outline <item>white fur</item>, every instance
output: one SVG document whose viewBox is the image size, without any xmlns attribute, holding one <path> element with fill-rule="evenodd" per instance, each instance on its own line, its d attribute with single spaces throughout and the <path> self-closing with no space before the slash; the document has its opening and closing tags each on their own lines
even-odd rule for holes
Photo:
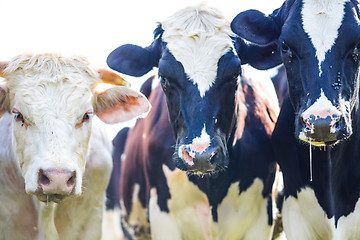
<svg viewBox="0 0 360 240">
<path fill-rule="evenodd" d="M 188 159 L 188 157 L 184 157 L 183 154 L 183 149 L 185 148 L 189 148 L 188 154 L 191 158 L 195 158 L 196 154 L 200 154 L 204 152 L 210 145 L 211 140 L 209 135 L 207 133 L 205 123 L 204 126 L 201 132 L 201 134 L 200 136 L 193 139 L 191 144 L 184 145 L 180 145 L 179 148 L 178 152 L 178 156 L 186 161 L 189 165 L 193 165 L 194 164 L 192 160 Z"/>
<path fill-rule="evenodd" d="M 34 193 L 38 187 L 38 173 L 40 169 L 56 168 L 60 166 L 71 171 L 76 171 L 76 180 L 75 195 L 81 195 L 81 181 L 85 166 L 85 162 L 91 130 L 91 120 L 76 130 L 75 125 L 81 122 L 84 114 L 89 111 L 93 111 L 92 98 L 92 88 L 99 79 L 95 71 L 90 68 L 84 59 L 69 59 L 60 57 L 56 55 L 21 55 L 11 61 L 5 71 L 9 93 L 9 108 L 10 112 L 15 107 L 24 117 L 28 127 L 22 126 L 21 122 L 14 122 L 13 129 L 13 145 L 23 175 L 25 179 L 25 188 L 27 193 Z"/>
<path fill-rule="evenodd" d="M 110 175 L 112 162 L 111 153 L 111 143 L 107 136 L 103 125 L 99 120 L 95 120 L 90 141 L 90 148 L 89 155 L 86 160 L 86 169 L 84 175 L 82 196 L 75 198 L 69 198 L 58 204 L 54 203 L 43 203 L 38 201 L 37 198 L 25 193 L 25 189 L 24 180 L 21 174 L 20 169 L 11 144 L 11 136 L 10 132 L 12 123 L 12 115 L 6 114 L 0 118 L 0 183 L 2 187 L 0 191 L 0 239 L 15 239 L 19 240 L 38 239 L 58 239 L 54 236 L 59 236 L 59 239 L 100 239 L 101 235 L 101 228 L 102 214 L 104 209 L 105 191 Z"/>
<path fill-rule="evenodd" d="M 312 114 L 313 116 L 314 114 L 315 120 L 321 118 L 325 118 L 328 116 L 332 117 L 334 114 L 340 117 L 341 113 L 331 102 L 325 95 L 322 89 L 319 97 L 308 109 L 302 113 L 302 117 L 305 119 L 309 118 Z"/>
<path fill-rule="evenodd" d="M 338 31 L 342 23 L 344 15 L 344 8 L 345 4 L 349 0 L 303 0 L 302 18 L 303 24 L 303 28 L 310 38 L 313 45 L 316 50 L 316 57 L 318 61 L 319 71 L 319 77 L 322 74 L 321 65 L 325 58 L 326 53 L 331 49 L 335 42 L 338 36 Z"/>
<path fill-rule="evenodd" d="M 309 188 L 305 188 L 298 194 L 298 198 L 291 197 L 287 198 L 284 202 L 282 214 L 283 219 L 283 223 L 285 232 L 288 239 L 300 240 L 323 239 L 332 239 L 332 235 L 333 229 L 334 224 L 333 219 L 327 219 L 325 213 L 318 203 L 313 190 Z"/>
<path fill-rule="evenodd" d="M 162 167 L 165 171 L 171 194 L 171 199 L 168 201 L 170 213 L 161 212 L 157 203 L 157 197 L 156 190 L 152 188 L 151 195 L 151 199 L 149 205 L 149 210 L 151 227 L 152 239 L 174 239 L 178 240 L 197 239 L 226 239 L 230 240 L 235 239 L 271 239 L 272 233 L 272 228 L 267 223 L 268 219 L 267 214 L 267 199 L 262 198 L 263 183 L 258 179 L 254 180 L 253 184 L 244 192 L 239 195 L 239 191 L 238 182 L 231 185 L 226 196 L 218 207 L 218 222 L 212 221 L 211 207 L 205 194 L 198 189 L 198 187 L 188 180 L 185 172 L 179 170 L 171 171 L 166 167 Z"/>
<path fill-rule="evenodd" d="M 192 145 L 203 144 L 205 143 L 208 147 L 210 144 L 210 136 L 207 134 L 206 129 L 205 123 L 204 126 L 201 132 L 201 133 L 200 137 L 194 138 L 192 142 Z"/>
<path fill-rule="evenodd" d="M 355 210 L 347 216 L 344 216 L 340 218 L 338 222 L 338 226 L 334 235 L 334 239 L 360 239 L 360 200 L 359 198 L 355 206 Z"/>
<path fill-rule="evenodd" d="M 360 239 L 360 201 L 356 202 L 355 210 L 347 216 L 344 216 L 339 219 L 337 229 L 335 226 L 334 218 L 328 219 L 325 213 L 316 199 L 314 191 L 310 188 L 305 188 L 300 191 L 297 198 L 291 197 L 287 198 L 284 202 L 283 209 L 283 222 L 286 235 L 288 239 L 301 240 L 326 239 L 329 240 L 343 240 Z"/>
<path fill-rule="evenodd" d="M 230 38 L 231 32 L 229 22 L 223 17 L 221 13 L 214 9 L 201 5 L 196 7 L 189 7 L 179 11 L 161 23 L 164 30 L 162 39 L 167 43 L 167 47 L 177 60 L 182 63 L 186 73 L 192 82 L 197 85 L 202 98 L 214 83 L 217 73 L 217 65 L 220 58 L 232 48 L 232 42 Z"/>
<path fill-rule="evenodd" d="M 120 218 L 121 220 L 121 211 L 118 207 L 113 210 L 109 210 L 105 211 L 104 215 L 103 220 L 102 240 L 121 240 L 125 239 L 121 227 Z"/>
<path fill-rule="evenodd" d="M 1 86 L 5 91 L 0 92 L 6 99 L 0 97 L 0 112 L 6 111 L 10 112 L 16 107 L 15 114 L 11 115 L 7 113 L 0 118 L 0 181 L 1 185 L 0 194 L 0 239 L 44 239 L 48 240 L 67 239 L 100 239 L 105 197 L 105 190 L 109 180 L 112 162 L 111 151 L 112 144 L 106 134 L 104 123 L 95 117 L 86 122 L 82 121 L 85 113 L 92 113 L 99 107 L 94 99 L 94 87 L 100 80 L 99 76 L 84 58 L 67 58 L 54 54 L 27 55 L 23 54 L 13 59 L 5 70 L 6 83 Z M 65 199 L 58 203 L 51 202 L 47 203 L 42 202 L 26 193 L 35 194 L 38 187 L 38 175 L 40 169 L 49 169 L 58 167 L 65 168 L 71 171 L 76 171 L 76 182 L 75 193 L 77 197 Z M 15 120 L 16 111 L 21 112 L 25 119 L 25 123 Z M 110 101 L 106 93 L 102 93 L 103 106 Z"/>
</svg>

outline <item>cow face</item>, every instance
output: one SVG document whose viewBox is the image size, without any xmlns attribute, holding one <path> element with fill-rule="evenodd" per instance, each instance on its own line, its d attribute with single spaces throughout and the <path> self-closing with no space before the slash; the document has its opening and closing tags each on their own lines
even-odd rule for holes
<svg viewBox="0 0 360 240">
<path fill-rule="evenodd" d="M 310 142 L 314 145 L 330 145 L 347 138 L 352 134 L 352 120 L 354 109 L 358 100 L 359 78 L 359 53 L 360 33 L 357 1 L 304 0 L 302 1 L 286 1 L 280 9 L 275 10 L 272 15 L 266 16 L 258 11 L 250 10 L 239 14 L 232 22 L 232 29 L 240 36 L 252 42 L 262 45 L 278 44 L 278 49 L 272 54 L 281 55 L 282 61 L 286 69 L 289 87 L 289 94 L 297 116 L 295 120 L 295 136 L 303 141 Z"/>
<path fill-rule="evenodd" d="M 203 174 L 215 172 L 227 167 L 228 159 L 227 141 L 232 130 L 235 110 L 235 92 L 237 88 L 237 81 L 241 70 L 239 58 L 234 54 L 230 28 L 228 23 L 216 10 L 202 6 L 194 8 L 187 8 L 178 12 L 159 25 L 155 32 L 155 41 L 147 48 L 131 45 L 125 45 L 118 48 L 109 55 L 107 62 L 111 68 L 129 75 L 140 76 L 146 73 L 156 66 L 162 87 L 166 97 L 170 120 L 176 140 L 176 147 L 174 155 L 174 160 L 177 167 L 190 173 Z"/>
<path fill-rule="evenodd" d="M 67 196 L 81 194 L 82 180 L 85 169 L 89 140 L 91 132 L 91 120 L 96 113 L 104 122 L 113 123 L 123 121 L 147 112 L 150 106 L 145 97 L 125 87 L 115 87 L 102 91 L 95 91 L 95 86 L 100 80 L 98 73 L 91 69 L 83 58 L 68 59 L 55 55 L 46 54 L 42 55 L 22 55 L 12 60 L 4 71 L 6 81 L 2 82 L 0 90 L 0 114 L 6 111 L 13 115 L 12 137 L 14 150 L 25 181 L 25 189 L 27 193 L 36 195 L 42 201 L 52 201 L 59 202 Z"/>
</svg>

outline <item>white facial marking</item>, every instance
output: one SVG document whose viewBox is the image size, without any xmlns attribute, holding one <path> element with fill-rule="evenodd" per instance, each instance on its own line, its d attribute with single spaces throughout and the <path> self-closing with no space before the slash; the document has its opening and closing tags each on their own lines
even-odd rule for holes
<svg viewBox="0 0 360 240">
<path fill-rule="evenodd" d="M 191 150 L 195 152 L 202 153 L 209 147 L 210 143 L 210 136 L 207 134 L 205 124 L 204 125 L 204 126 L 201 132 L 201 133 L 200 137 L 194 138 L 191 145 L 189 146 Z"/>
<path fill-rule="evenodd" d="M 312 114 L 315 118 L 315 120 L 321 118 L 325 118 L 329 116 L 331 117 L 334 115 L 341 116 L 341 112 L 337 109 L 325 95 L 322 89 L 321 88 L 321 93 L 319 98 L 305 111 L 302 114 L 303 119 L 308 119 Z"/>
<path fill-rule="evenodd" d="M 193 83 L 197 85 L 201 97 L 203 97 L 213 84 L 216 78 L 219 59 L 232 48 L 231 31 L 229 23 L 217 10 L 200 5 L 196 7 L 189 7 L 179 11 L 161 23 L 164 30 L 162 39 L 167 43 L 167 47 L 173 55 L 183 66 L 187 75 Z"/>
<path fill-rule="evenodd" d="M 303 28 L 310 38 L 313 45 L 316 51 L 316 56 L 318 61 L 319 73 L 319 77 L 322 74 L 321 65 L 325 58 L 326 53 L 331 49 L 335 42 L 338 36 L 338 31 L 342 23 L 344 15 L 344 10 L 345 4 L 349 0 L 303 0 L 303 8 L 301 14 L 302 14 Z"/>
<path fill-rule="evenodd" d="M 191 144 L 183 145 L 179 146 L 178 155 L 178 156 L 186 162 L 191 166 L 194 165 L 193 158 L 195 158 L 196 154 L 200 154 L 204 152 L 210 145 L 210 141 L 211 141 L 210 137 L 207 133 L 205 123 L 204 126 L 199 137 L 194 138 Z"/>
</svg>

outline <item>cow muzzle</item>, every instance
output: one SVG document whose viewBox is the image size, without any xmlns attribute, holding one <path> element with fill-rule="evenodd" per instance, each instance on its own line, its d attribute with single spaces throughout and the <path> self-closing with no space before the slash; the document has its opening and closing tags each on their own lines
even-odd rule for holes
<svg viewBox="0 0 360 240">
<path fill-rule="evenodd" d="M 192 174 L 201 175 L 212 174 L 217 172 L 226 168 L 228 161 L 227 156 L 224 152 L 224 147 L 219 144 L 213 144 L 207 147 L 199 145 L 193 145 L 183 145 L 178 148 L 178 155 L 180 159 L 180 164 L 178 161 L 177 167 L 188 172 Z"/>
<path fill-rule="evenodd" d="M 345 123 L 344 119 L 341 114 L 328 112 L 330 113 L 323 115 L 317 115 L 313 114 L 309 116 L 303 114 L 300 116 L 300 120 L 302 128 L 302 131 L 300 132 L 299 139 L 307 142 L 311 142 L 312 145 L 317 146 L 333 145 L 339 141 L 344 139 L 348 136 L 342 132 L 345 127 Z"/>
<path fill-rule="evenodd" d="M 67 169 L 49 168 L 51 169 L 40 169 L 38 173 L 38 187 L 35 193 L 39 200 L 45 202 L 59 202 L 75 193 L 75 189 L 77 181 L 77 176 L 76 171 L 72 171 Z"/>
</svg>

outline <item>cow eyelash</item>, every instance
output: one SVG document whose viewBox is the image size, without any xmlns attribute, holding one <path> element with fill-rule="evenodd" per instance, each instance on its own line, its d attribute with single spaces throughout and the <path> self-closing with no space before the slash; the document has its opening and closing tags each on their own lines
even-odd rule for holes
<svg viewBox="0 0 360 240">
<path fill-rule="evenodd" d="M 166 91 L 170 84 L 167 78 L 161 76 L 160 78 L 160 82 L 164 91 Z"/>
<path fill-rule="evenodd" d="M 93 114 L 92 112 L 88 112 L 84 114 L 83 117 L 82 122 L 86 122 L 90 120 L 92 118 Z"/>
<path fill-rule="evenodd" d="M 25 120 L 23 116 L 17 109 L 13 109 L 14 118 L 16 122 L 21 122 L 21 126 L 24 126 L 25 124 Z"/>
<path fill-rule="evenodd" d="M 354 47 L 356 48 L 354 49 L 352 54 L 352 58 L 354 62 L 358 62 L 360 50 L 360 46 L 356 46 L 358 47 Z"/>
<path fill-rule="evenodd" d="M 75 129 L 76 127 L 77 129 L 82 127 L 84 123 L 89 122 L 89 121 L 92 117 L 93 116 L 93 112 L 86 112 L 83 116 L 80 122 L 75 125 Z"/>
</svg>

